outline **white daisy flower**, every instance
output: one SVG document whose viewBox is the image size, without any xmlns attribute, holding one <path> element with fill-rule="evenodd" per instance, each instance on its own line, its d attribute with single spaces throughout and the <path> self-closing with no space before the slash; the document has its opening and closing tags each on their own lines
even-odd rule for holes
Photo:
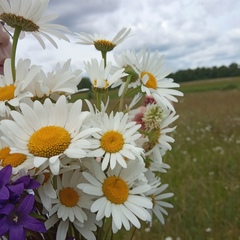
<svg viewBox="0 0 240 240">
<path fill-rule="evenodd" d="M 71 67 L 70 65 L 71 61 L 69 58 L 69 60 L 65 62 L 62 67 L 58 62 L 55 68 L 55 71 L 49 72 L 46 74 L 42 71 L 38 74 L 36 78 L 33 79 L 30 83 L 26 89 L 27 90 L 31 92 L 34 96 L 35 97 L 39 99 L 43 98 L 50 97 L 55 100 L 54 96 L 57 96 L 57 98 L 61 95 L 69 95 L 78 92 L 78 88 L 77 87 L 80 82 L 82 78 L 81 75 L 82 71 L 78 70 L 72 71 Z"/>
<path fill-rule="evenodd" d="M 79 169 L 74 171 L 69 171 L 65 172 L 61 175 L 56 176 L 57 180 L 57 196 L 51 199 L 52 205 L 51 209 L 49 212 L 49 217 L 47 225 L 51 225 L 55 224 L 55 221 L 61 221 L 58 227 L 57 234 L 57 239 L 65 239 L 70 224 L 73 224 L 80 233 L 84 236 L 89 235 L 90 237 L 89 239 L 95 239 L 92 231 L 98 230 L 95 224 L 95 221 L 91 218 L 92 214 L 89 214 L 89 211 L 85 211 L 91 208 L 93 196 L 85 193 L 76 186 L 85 181 Z M 90 222 L 88 221 L 88 217 L 92 221 Z M 81 228 L 85 227 L 85 231 Z"/>
<path fill-rule="evenodd" d="M 87 220 L 82 223 L 76 219 L 74 220 L 76 221 L 72 222 L 68 219 L 60 221 L 60 222 L 57 228 L 56 236 L 56 240 L 60 240 L 65 239 L 68 231 L 71 227 L 71 224 L 85 239 L 92 240 L 96 240 L 96 237 L 94 233 L 97 229 L 97 226 L 102 228 L 102 221 L 96 221 L 95 216 L 96 215 L 92 213 L 88 210 L 84 210 L 87 216 L 88 216 Z M 57 223 L 59 222 L 59 219 L 56 213 L 44 222 L 45 225 L 47 230 L 49 229 Z"/>
<path fill-rule="evenodd" d="M 78 92 L 78 88 L 77 87 L 80 82 L 82 78 L 81 75 L 82 71 L 78 70 L 72 71 L 71 66 L 70 67 L 71 60 L 66 61 L 63 65 L 62 67 L 59 62 L 55 67 L 55 71 L 49 72 L 46 74 L 42 71 L 29 85 L 27 89 L 29 91 L 33 93 L 35 97 L 40 98 L 47 97 L 51 97 L 52 99 L 55 95 L 59 96 L 60 95 L 69 95 Z"/>
<path fill-rule="evenodd" d="M 110 86 L 116 81 L 120 78 L 121 78 L 127 75 L 127 74 L 124 73 L 124 68 L 118 70 L 112 74 L 110 72 L 112 67 L 112 63 L 110 61 L 105 67 L 104 65 L 104 61 L 102 58 L 99 64 L 97 60 L 98 59 L 91 59 L 91 62 L 84 62 L 85 68 L 89 76 L 91 82 L 94 88 L 101 89 L 106 89 Z"/>
<path fill-rule="evenodd" d="M 76 219 L 82 223 L 87 220 L 87 216 L 83 209 L 90 209 L 92 203 L 91 199 L 94 198 L 89 195 L 84 193 L 78 188 L 77 189 L 77 185 L 83 182 L 84 178 L 79 170 L 73 171 L 67 171 L 62 174 L 57 176 L 57 197 L 52 199 L 52 207 L 49 213 L 50 217 L 51 216 L 56 213 L 58 217 L 64 221 L 68 219 L 73 223 Z"/>
<path fill-rule="evenodd" d="M 130 230 L 130 223 L 138 228 L 142 227 L 138 219 L 139 218 L 143 221 L 151 221 L 150 213 L 146 210 L 152 208 L 152 203 L 150 199 L 143 196 L 145 192 L 150 190 L 151 187 L 147 184 L 140 185 L 133 187 L 135 180 L 146 170 L 143 163 L 139 161 L 129 161 L 127 168 L 123 168 L 119 165 L 113 170 L 109 169 L 106 173 L 101 170 L 100 164 L 95 161 L 92 161 L 92 168 L 89 170 L 93 173 L 93 175 L 87 172 L 82 173 L 89 183 L 82 183 L 77 186 L 86 193 L 97 196 L 98 199 L 94 201 L 91 207 L 91 211 L 97 213 L 96 218 L 98 221 L 105 217 L 107 218 L 112 217 L 112 230 L 114 234 L 124 226 L 126 230 Z"/>
<path fill-rule="evenodd" d="M 166 78 L 171 72 L 171 70 L 165 66 L 163 56 L 159 56 L 158 50 L 152 54 L 143 49 L 136 55 L 137 59 L 136 63 L 131 65 L 134 70 L 138 75 L 138 76 L 141 81 L 141 91 L 146 93 L 146 94 L 151 96 L 160 104 L 162 103 L 174 112 L 174 108 L 171 102 L 178 102 L 177 98 L 173 96 L 183 96 L 183 93 L 173 88 L 179 87 L 179 84 L 175 83 L 173 79 Z"/>
<path fill-rule="evenodd" d="M 137 71 L 136 73 L 132 66 L 132 65 L 135 66 L 137 62 L 137 59 L 135 51 L 129 50 L 125 50 L 127 51 L 122 51 L 120 55 L 114 55 L 115 63 L 116 61 L 117 66 L 115 66 L 116 70 L 120 69 L 118 68 L 123 68 L 125 69 L 125 73 L 127 73 L 127 76 L 121 78 L 115 82 L 112 86 L 112 88 L 114 88 L 120 86 L 119 89 L 118 94 L 120 97 L 123 93 L 123 89 L 124 90 L 127 83 L 128 78 L 130 78 L 127 88 L 136 88 L 142 85 L 141 84 Z"/>
<path fill-rule="evenodd" d="M 138 159 L 142 160 L 143 150 L 142 148 L 137 147 L 135 141 L 142 136 L 137 132 L 141 125 L 138 125 L 134 122 L 128 122 L 128 114 L 124 114 L 121 112 L 117 112 L 114 116 L 112 111 L 109 116 L 105 113 L 101 119 L 97 122 L 92 121 L 93 126 L 99 127 L 102 129 L 98 133 L 94 133 L 93 136 L 95 140 L 92 140 L 92 149 L 97 149 L 90 152 L 88 156 L 97 157 L 102 157 L 102 170 L 104 170 L 110 165 L 111 170 L 115 168 L 117 161 L 123 168 L 127 168 L 127 164 L 125 159 L 133 160 Z"/>
<path fill-rule="evenodd" d="M 152 216 L 154 214 L 159 220 L 163 225 L 165 222 L 163 215 L 163 214 L 168 215 L 167 211 L 163 208 L 173 208 L 173 205 L 169 203 L 164 201 L 164 200 L 173 196 L 175 194 L 171 193 L 162 193 L 168 186 L 168 184 L 165 184 L 161 185 L 160 178 L 155 176 L 154 175 L 151 171 L 148 171 L 146 174 L 147 179 L 149 180 L 149 184 L 151 185 L 152 189 L 146 192 L 145 195 L 150 197 L 152 201 L 153 205 L 153 208 L 149 210 Z"/>
<path fill-rule="evenodd" d="M 9 0 L 7 1 L 3 0 L 0 1 L 0 19 L 4 21 L 8 25 L 13 28 L 17 28 L 24 32 L 31 33 L 39 42 L 44 49 L 45 47 L 44 41 L 42 40 L 42 36 L 49 40 L 57 49 L 57 44 L 50 35 L 57 37 L 59 39 L 63 39 L 69 41 L 67 37 L 59 31 L 68 31 L 68 29 L 62 25 L 49 23 L 54 20 L 58 17 L 55 13 L 44 17 L 44 11 L 45 13 L 48 6 L 48 0 Z"/>
<path fill-rule="evenodd" d="M 9 112 L 14 120 L 2 120 L 0 128 L 4 131 L 4 138 L 6 142 L 13 142 L 12 151 L 22 153 L 34 157 L 34 166 L 38 168 L 41 166 L 42 169 L 49 167 L 54 176 L 58 174 L 61 166 L 61 159 L 65 156 L 72 158 L 82 158 L 86 156 L 86 150 L 90 147 L 91 143 L 86 138 L 99 129 L 97 128 L 92 128 L 84 129 L 83 126 L 84 121 L 88 114 L 88 112 L 82 112 L 82 101 L 78 100 L 72 104 L 68 104 L 65 96 L 61 96 L 54 105 L 49 99 L 45 100 L 43 105 L 38 101 L 33 102 L 33 108 L 24 103 L 20 104 L 21 113 L 14 111 Z"/>
<path fill-rule="evenodd" d="M 15 83 L 12 75 L 11 64 L 11 59 L 6 59 L 4 65 L 4 71 L 5 75 L 1 78 L 0 79 L 0 116 L 4 117 L 8 112 L 9 114 L 10 109 L 8 105 L 10 105 L 14 107 L 18 107 L 21 101 L 25 98 L 29 98 L 33 96 L 31 93 L 26 90 L 27 87 L 30 82 L 36 77 L 40 70 L 40 67 L 34 66 L 30 66 L 31 63 L 29 59 L 24 60 L 20 59 L 17 64 L 16 69 L 16 79 Z"/>
<path fill-rule="evenodd" d="M 104 36 L 101 33 L 100 35 L 98 34 L 91 35 L 83 32 L 79 34 L 78 33 L 80 41 L 76 43 L 80 44 L 89 45 L 94 45 L 96 49 L 100 51 L 107 52 L 113 50 L 113 49 L 127 38 L 129 34 L 131 29 L 123 28 L 116 34 L 116 36 L 111 40 L 106 40 Z"/>
<path fill-rule="evenodd" d="M 9 146 L 2 141 L 0 139 L 0 169 L 8 165 L 11 165 L 12 167 L 12 174 L 15 175 L 19 173 L 22 169 L 25 169 L 27 171 L 34 168 L 33 160 L 32 157 L 26 155 L 21 153 L 11 153 L 11 150 Z"/>
</svg>

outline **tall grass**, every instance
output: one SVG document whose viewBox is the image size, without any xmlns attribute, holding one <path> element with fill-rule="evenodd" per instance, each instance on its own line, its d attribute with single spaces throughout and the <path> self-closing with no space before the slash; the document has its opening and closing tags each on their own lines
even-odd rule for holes
<svg viewBox="0 0 240 240">
<path fill-rule="evenodd" d="M 168 174 L 162 177 L 162 181 L 170 183 L 170 188 L 175 195 L 172 202 L 175 207 L 169 214 L 166 224 L 158 234 L 165 236 L 172 236 L 174 240 L 178 237 L 182 239 L 191 240 L 214 239 L 218 240 L 223 239 L 232 240 L 239 239 L 240 235 L 240 168 L 239 164 L 240 156 L 240 90 L 230 90 L 228 91 L 217 91 L 186 94 L 179 104 L 176 105 L 176 109 L 180 116 L 175 134 L 176 141 L 173 145 L 173 150 L 167 154 L 165 159 L 172 167 Z"/>
</svg>

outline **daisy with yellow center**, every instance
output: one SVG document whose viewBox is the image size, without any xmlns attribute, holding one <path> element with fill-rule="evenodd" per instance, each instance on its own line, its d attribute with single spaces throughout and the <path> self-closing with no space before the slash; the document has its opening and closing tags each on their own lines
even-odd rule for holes
<svg viewBox="0 0 240 240">
<path fill-rule="evenodd" d="M 88 219 L 89 212 L 86 210 L 89 210 L 92 204 L 93 196 L 89 195 L 85 193 L 76 186 L 84 181 L 84 179 L 80 171 L 78 170 L 71 171 L 72 170 L 65 172 L 61 175 L 56 176 L 57 188 L 57 196 L 50 199 L 52 204 L 51 209 L 49 213 L 50 218 L 48 219 L 46 225 L 48 226 L 53 225 L 60 220 L 61 221 L 58 227 L 57 235 L 61 234 L 61 239 L 65 239 L 70 224 L 71 224 L 78 229 L 81 229 L 80 234 L 84 231 L 81 228 Z M 90 235 L 94 234 L 89 230 L 86 224 L 85 234 Z M 91 237 L 86 239 L 92 239 Z M 96 230 L 96 227 L 93 229 Z"/>
<path fill-rule="evenodd" d="M 155 53 L 147 52 L 146 53 L 146 49 L 142 49 L 139 53 L 136 54 L 137 61 L 131 65 L 134 70 L 138 75 L 138 76 L 141 81 L 141 91 L 146 93 L 148 95 L 152 96 L 159 104 L 163 104 L 173 111 L 174 109 L 172 102 L 176 102 L 179 100 L 174 96 L 183 96 L 183 93 L 173 88 L 178 88 L 179 84 L 175 83 L 173 79 L 165 78 L 171 73 L 171 69 L 165 66 L 164 60 L 163 56 L 159 55 L 158 51 L 153 52 Z"/>
<path fill-rule="evenodd" d="M 33 157 L 34 165 L 35 167 L 43 169 L 49 167 L 51 171 L 54 175 L 58 174 L 61 166 L 61 159 L 65 156 L 78 159 L 86 156 L 86 151 L 91 145 L 87 138 L 90 135 L 100 129 L 95 128 L 90 128 L 84 129 L 83 123 L 88 115 L 88 112 L 82 112 L 82 101 L 78 100 L 73 104 L 68 104 L 65 96 L 61 96 L 55 104 L 54 104 L 48 99 L 46 99 L 43 105 L 38 101 L 33 102 L 33 108 L 24 103 L 20 104 L 21 113 L 15 111 L 11 111 L 12 120 L 2 120 L 1 125 L 5 134 L 4 138 L 13 142 L 12 149 L 16 152 L 25 154 Z"/>
<path fill-rule="evenodd" d="M 57 49 L 57 43 L 52 39 L 51 34 L 59 39 L 63 39 L 69 41 L 67 37 L 59 31 L 69 31 L 66 27 L 57 24 L 49 23 L 57 18 L 57 15 L 53 14 L 46 16 L 44 14 L 48 5 L 48 0 L 8 0 L 10 1 L 0 0 L 0 19 L 12 28 L 16 28 L 22 31 L 33 34 L 33 35 L 39 42 L 44 49 L 45 47 L 44 41 L 42 40 L 42 36 L 49 40 Z"/>
<path fill-rule="evenodd" d="M 17 78 L 15 82 L 14 82 L 11 69 L 11 61 L 10 59 L 6 59 L 4 65 L 4 76 L 0 78 L 0 116 L 5 117 L 7 113 L 9 113 L 10 109 L 8 105 L 10 105 L 14 107 L 18 107 L 20 103 L 23 99 L 32 97 L 33 95 L 26 89 L 29 84 L 37 75 L 40 71 L 40 67 L 35 66 L 31 66 L 31 64 L 30 60 L 26 59 L 26 60 L 19 59 L 19 60 L 16 67 L 16 72 Z"/>
<path fill-rule="evenodd" d="M 140 185 L 136 186 L 135 183 L 145 170 L 146 170 L 143 163 L 139 161 L 129 161 L 126 169 L 118 165 L 114 170 L 109 169 L 105 174 L 101 169 L 100 164 L 93 160 L 89 170 L 95 175 L 93 175 L 87 172 L 82 172 L 88 183 L 80 183 L 77 187 L 83 190 L 83 192 L 96 196 L 97 198 L 91 206 L 91 211 L 96 213 L 96 219 L 99 220 L 106 218 L 112 217 L 112 231 L 115 233 L 124 226 L 126 230 L 130 230 L 131 224 L 132 224 L 139 229 L 141 225 L 138 218 L 144 221 L 150 221 L 151 217 L 147 209 L 151 209 L 153 205 L 150 199 L 143 196 L 143 194 L 151 189 L 150 185 L 144 182 Z"/>
<path fill-rule="evenodd" d="M 106 40 L 104 36 L 100 34 L 101 35 L 97 34 L 91 35 L 86 33 L 82 33 L 78 34 L 79 36 L 80 41 L 76 43 L 80 44 L 89 45 L 94 45 L 96 49 L 102 52 L 106 52 L 111 51 L 118 45 L 122 42 L 127 38 L 129 34 L 131 29 L 123 28 L 116 34 L 116 36 L 111 40 Z"/>
<path fill-rule="evenodd" d="M 90 156 L 95 157 L 102 157 L 102 170 L 105 170 L 109 165 L 111 169 L 115 168 L 117 163 L 121 165 L 124 169 L 128 166 L 124 158 L 131 160 L 136 160 L 134 159 L 142 160 L 143 150 L 142 148 L 137 147 L 135 141 L 142 136 L 137 132 L 141 125 L 138 125 L 134 122 L 129 122 L 128 114 L 124 114 L 118 111 L 114 116 L 113 111 L 109 116 L 105 113 L 101 119 L 101 117 L 96 121 L 92 122 L 93 126 L 100 127 L 102 130 L 95 134 L 93 134 L 94 140 L 92 140 L 92 147 L 94 150 L 89 153 Z"/>
<path fill-rule="evenodd" d="M 30 157 L 24 154 L 20 153 L 11 153 L 11 151 L 10 147 L 0 141 L 0 169 L 8 165 L 11 165 L 12 167 L 12 174 L 15 175 L 22 169 L 24 168 L 27 170 L 34 168 L 33 161 L 34 160 Z"/>
<path fill-rule="evenodd" d="M 104 60 L 102 59 L 99 64 L 98 60 L 97 62 L 97 59 L 92 59 L 91 62 L 84 62 L 85 68 L 89 76 L 89 77 L 94 89 L 106 89 L 110 87 L 114 82 L 128 74 L 124 73 L 124 68 L 120 69 L 113 73 L 112 72 L 112 64 L 110 61 L 106 66 L 105 68 L 104 64 Z"/>
</svg>

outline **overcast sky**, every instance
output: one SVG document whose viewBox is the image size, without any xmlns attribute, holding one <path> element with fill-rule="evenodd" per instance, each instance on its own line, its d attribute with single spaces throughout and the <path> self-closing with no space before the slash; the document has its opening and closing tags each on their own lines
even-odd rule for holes
<svg viewBox="0 0 240 240">
<path fill-rule="evenodd" d="M 68 27 L 72 32 L 101 33 L 105 35 L 107 39 L 112 39 L 117 32 L 123 27 L 131 28 L 132 36 L 114 49 L 109 55 L 109 59 L 112 60 L 112 54 L 117 54 L 123 49 L 134 49 L 138 50 L 144 47 L 153 51 L 157 50 L 164 56 L 167 63 L 173 68 L 173 72 L 182 69 L 228 65 L 234 62 L 240 64 L 240 0 L 67 0 L 50 0 L 47 14 L 55 13 L 59 14 L 58 19 L 54 22 Z M 75 44 L 77 37 L 73 35 L 68 35 L 71 40 L 71 44 L 62 40 L 58 41 L 59 49 L 57 50 L 49 43 L 44 51 L 36 40 L 28 35 L 26 39 L 19 41 L 19 49 L 17 54 L 17 58 L 30 58 L 34 64 L 40 64 L 47 70 L 52 70 L 53 66 L 58 62 L 62 63 L 71 58 L 73 67 L 78 67 L 82 68 L 82 60 L 87 61 L 94 57 L 100 58 L 100 53 L 95 51 L 93 46 Z"/>
</svg>

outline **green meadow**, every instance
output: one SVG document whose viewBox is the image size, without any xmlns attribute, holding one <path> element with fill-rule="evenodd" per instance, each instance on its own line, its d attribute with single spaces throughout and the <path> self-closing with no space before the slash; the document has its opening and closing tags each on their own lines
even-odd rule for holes
<svg viewBox="0 0 240 240">
<path fill-rule="evenodd" d="M 171 167 L 167 174 L 162 176 L 162 182 L 170 184 L 169 188 L 175 195 L 171 201 L 174 206 L 166 220 L 166 224 L 152 231 L 153 236 L 145 239 L 163 239 L 167 236 L 171 236 L 173 239 L 192 240 L 235 240 L 240 239 L 240 169 L 239 160 L 240 162 L 240 78 L 234 78 L 230 79 L 224 79 L 204 81 L 199 81 L 182 84 L 181 88 L 185 95 L 176 105 L 176 111 L 180 116 L 176 123 L 177 128 L 174 134 L 175 140 L 172 151 L 165 156 L 165 160 Z"/>
<path fill-rule="evenodd" d="M 176 122 L 177 128 L 174 133 L 175 142 L 172 145 L 173 149 L 166 154 L 163 160 L 171 166 L 167 174 L 161 174 L 162 183 L 169 183 L 168 192 L 173 192 L 174 196 L 169 201 L 174 205 L 173 209 L 168 210 L 169 215 L 165 217 L 166 222 L 163 226 L 156 220 L 153 221 L 153 226 L 150 230 L 148 225 L 144 224 L 141 230 L 136 230 L 133 239 L 136 240 L 163 240 L 167 239 L 178 240 L 240 240 L 240 234 L 240 122 L 240 78 L 227 78 L 223 79 L 206 80 L 182 83 L 180 89 L 185 93 L 184 97 L 179 98 L 179 102 L 175 106 L 177 112 L 180 116 Z M 125 233 L 124 231 L 120 231 L 114 238 L 120 240 L 127 240 L 131 239 L 132 232 Z"/>
</svg>

